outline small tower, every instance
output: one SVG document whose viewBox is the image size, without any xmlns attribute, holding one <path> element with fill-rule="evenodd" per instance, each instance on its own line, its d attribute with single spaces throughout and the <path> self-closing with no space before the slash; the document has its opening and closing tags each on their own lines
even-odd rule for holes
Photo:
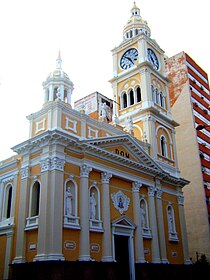
<svg viewBox="0 0 210 280">
<path fill-rule="evenodd" d="M 44 95 L 44 105 L 49 102 L 57 100 L 60 100 L 70 105 L 71 105 L 71 97 L 74 87 L 73 83 L 72 82 L 69 78 L 67 74 L 62 70 L 62 61 L 61 56 L 59 51 L 57 60 L 56 61 L 56 69 L 49 74 L 47 78 L 43 83 Z"/>
</svg>

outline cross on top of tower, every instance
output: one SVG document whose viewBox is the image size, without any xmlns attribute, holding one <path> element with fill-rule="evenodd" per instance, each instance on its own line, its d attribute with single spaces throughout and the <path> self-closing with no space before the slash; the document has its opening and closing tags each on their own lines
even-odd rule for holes
<svg viewBox="0 0 210 280">
<path fill-rule="evenodd" d="M 56 61 L 56 69 L 58 69 L 62 70 L 62 62 L 60 50 L 59 49 L 58 56 L 58 57 Z"/>
</svg>

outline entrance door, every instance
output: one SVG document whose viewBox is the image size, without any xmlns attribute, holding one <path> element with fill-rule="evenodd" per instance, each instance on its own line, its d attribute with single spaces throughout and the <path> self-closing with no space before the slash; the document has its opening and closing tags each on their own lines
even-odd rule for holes
<svg viewBox="0 0 210 280">
<path fill-rule="evenodd" d="M 129 260 L 129 238 L 128 236 L 118 235 L 114 235 L 115 247 L 115 259 L 119 264 L 120 274 L 122 275 L 122 279 L 128 280 L 130 279 Z"/>
</svg>

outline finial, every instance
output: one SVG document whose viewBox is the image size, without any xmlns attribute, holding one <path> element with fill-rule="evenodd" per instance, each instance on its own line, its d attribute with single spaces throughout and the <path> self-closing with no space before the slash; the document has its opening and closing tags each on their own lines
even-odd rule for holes
<svg viewBox="0 0 210 280">
<path fill-rule="evenodd" d="M 61 71 L 62 67 L 62 64 L 61 53 L 59 49 L 58 56 L 58 57 L 56 61 L 56 69 L 60 69 Z"/>
</svg>

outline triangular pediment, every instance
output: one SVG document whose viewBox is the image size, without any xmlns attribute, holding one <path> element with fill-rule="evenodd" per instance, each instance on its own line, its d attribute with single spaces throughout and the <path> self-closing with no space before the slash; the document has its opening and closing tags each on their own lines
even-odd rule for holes
<svg viewBox="0 0 210 280">
<path fill-rule="evenodd" d="M 120 227 L 134 229 L 136 228 L 136 226 L 128 217 L 124 215 L 125 216 L 122 216 L 119 218 L 113 221 L 112 222 L 112 227 Z"/>
<path fill-rule="evenodd" d="M 124 134 L 124 135 L 117 136 L 113 136 L 100 138 L 88 140 L 85 140 L 85 143 L 99 148 L 117 156 L 119 162 L 124 160 L 128 164 L 136 163 L 140 164 L 146 168 L 151 168 L 156 170 L 157 171 L 161 172 L 163 171 L 159 165 L 154 161 L 146 151 L 148 150 L 148 144 L 141 141 L 135 138 L 128 134 Z"/>
</svg>

